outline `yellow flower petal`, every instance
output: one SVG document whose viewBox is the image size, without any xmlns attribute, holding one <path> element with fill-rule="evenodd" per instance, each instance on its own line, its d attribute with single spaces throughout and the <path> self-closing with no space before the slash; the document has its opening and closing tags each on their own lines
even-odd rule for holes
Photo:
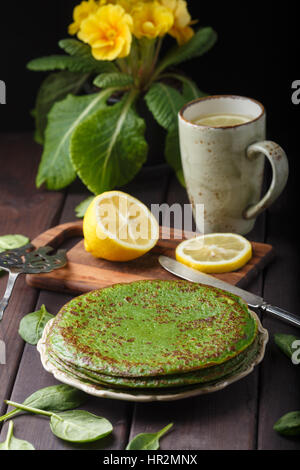
<svg viewBox="0 0 300 470">
<path fill-rule="evenodd" d="M 174 22 L 172 28 L 167 32 L 176 39 L 179 45 L 181 45 L 187 42 L 191 39 L 194 34 L 193 29 L 189 26 L 193 23 L 187 7 L 187 2 L 184 0 L 160 0 L 160 3 L 171 11 L 174 17 Z"/>
<path fill-rule="evenodd" d="M 99 6 L 96 2 L 95 0 L 88 0 L 82 2 L 74 8 L 73 12 L 73 16 L 74 22 L 69 26 L 68 30 L 69 34 L 73 35 L 77 33 L 79 31 L 82 21 L 87 18 L 90 14 L 96 11 Z"/>
<path fill-rule="evenodd" d="M 182 45 L 189 41 L 194 35 L 195 34 L 193 29 L 190 27 L 188 26 L 184 28 L 172 28 L 169 32 L 169 34 L 177 40 L 178 45 Z"/>
<path fill-rule="evenodd" d="M 136 6 L 132 9 L 131 13 L 133 20 L 133 32 L 135 36 L 139 39 L 142 37 L 146 37 L 150 39 L 162 36 L 167 33 L 172 26 L 174 21 L 173 15 L 171 11 L 156 1 L 146 3 L 138 2 Z"/>
<path fill-rule="evenodd" d="M 119 5 L 107 4 L 97 9 L 95 13 L 90 15 L 82 22 L 78 36 L 81 40 L 87 43 L 91 46 L 92 54 L 97 60 L 113 60 L 119 57 L 124 57 L 128 55 L 130 51 L 132 39 L 131 31 L 132 27 L 132 19 L 130 15 L 126 13 L 124 9 Z"/>
</svg>

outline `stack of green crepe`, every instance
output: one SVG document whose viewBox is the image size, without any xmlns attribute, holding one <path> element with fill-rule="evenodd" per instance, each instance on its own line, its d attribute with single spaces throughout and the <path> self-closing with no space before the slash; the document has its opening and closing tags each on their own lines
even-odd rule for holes
<svg viewBox="0 0 300 470">
<path fill-rule="evenodd" d="M 259 346 L 258 324 L 245 303 L 236 296 L 216 288 L 184 281 L 156 281 L 139 281 L 127 284 L 119 284 L 89 293 L 73 299 L 61 309 L 49 329 L 46 340 L 47 359 L 60 371 L 83 382 L 113 389 L 167 389 L 214 383 L 221 379 L 245 369 L 256 357 Z"/>
</svg>

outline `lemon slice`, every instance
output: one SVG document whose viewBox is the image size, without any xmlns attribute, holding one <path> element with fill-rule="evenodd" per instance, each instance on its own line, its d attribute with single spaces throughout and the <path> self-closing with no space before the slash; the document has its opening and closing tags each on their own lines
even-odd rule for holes
<svg viewBox="0 0 300 470">
<path fill-rule="evenodd" d="M 223 127 L 234 126 L 246 123 L 250 121 L 251 119 L 250 117 L 242 115 L 228 114 L 210 114 L 212 115 L 207 115 L 202 117 L 197 120 L 196 119 L 196 124 L 201 125 L 213 127 Z"/>
<path fill-rule="evenodd" d="M 184 241 L 177 246 L 176 251 L 176 259 L 180 262 L 188 266 L 206 273 L 223 273 L 237 270 L 247 263 L 252 256 L 252 247 L 249 241 L 240 235 L 229 233 L 214 233 L 203 235 Z"/>
<path fill-rule="evenodd" d="M 101 194 L 93 199 L 85 214 L 83 223 L 84 243 L 85 249 L 95 257 L 102 258 L 113 261 L 126 261 L 134 259 L 141 256 L 150 250 L 157 242 L 159 235 L 159 227 L 155 218 L 144 204 L 137 199 L 121 191 L 109 191 Z"/>
</svg>

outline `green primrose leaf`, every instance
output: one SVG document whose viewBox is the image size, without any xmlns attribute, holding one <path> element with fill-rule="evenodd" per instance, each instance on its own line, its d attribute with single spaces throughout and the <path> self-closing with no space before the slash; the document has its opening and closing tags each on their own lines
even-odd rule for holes
<svg viewBox="0 0 300 470">
<path fill-rule="evenodd" d="M 91 192 L 98 194 L 115 187 L 123 185 L 132 179 L 140 169 L 146 159 L 147 151 L 147 144 L 144 137 L 145 123 L 143 119 L 138 116 L 132 105 L 135 96 L 129 92 L 118 104 L 101 109 L 79 125 L 72 136 L 70 149 L 71 153 L 71 160 L 78 175 Z"/>
<path fill-rule="evenodd" d="M 72 182 L 76 176 L 69 154 L 70 139 L 73 133 L 80 124 L 83 121 L 102 107 L 106 106 L 106 101 L 114 89 L 109 89 L 98 93 L 84 96 L 76 97 L 69 95 L 63 100 L 54 104 L 48 116 L 48 123 L 45 134 L 45 145 L 36 180 L 37 188 L 45 182 L 48 189 L 57 190 L 63 188 Z"/>
<path fill-rule="evenodd" d="M 47 116 L 54 103 L 60 101 L 70 93 L 77 94 L 88 78 L 87 74 L 68 72 L 70 71 L 61 71 L 63 72 L 52 73 L 43 81 L 41 86 L 37 95 L 34 113 L 36 130 L 35 135 L 35 139 L 38 143 L 43 144 L 45 131 L 47 124 Z"/>
<path fill-rule="evenodd" d="M 145 96 L 145 100 L 149 109 L 158 123 L 167 130 L 174 126 L 177 121 L 178 117 L 178 112 L 185 103 L 183 96 L 175 89 L 163 83 L 156 83 L 151 86 L 148 92 Z"/>
<path fill-rule="evenodd" d="M 114 72 L 115 73 L 103 73 L 99 75 L 95 78 L 93 84 L 100 88 L 119 87 L 128 87 L 134 83 L 133 77 L 127 74 Z"/>
<path fill-rule="evenodd" d="M 159 73 L 168 67 L 179 64 L 180 63 L 201 56 L 213 47 L 217 39 L 217 35 L 215 31 L 210 27 L 205 27 L 198 30 L 189 42 L 181 46 L 176 46 L 168 53 L 166 55 L 158 65 L 156 71 L 156 75 L 159 75 Z"/>
<path fill-rule="evenodd" d="M 104 72 L 109 73 L 117 72 L 118 69 L 113 62 L 107 61 L 101 61 L 97 60 L 93 57 L 91 52 L 91 48 L 88 44 L 84 44 L 84 43 L 73 38 L 64 39 L 59 41 L 59 47 L 64 50 L 67 54 L 84 59 L 89 63 L 93 72 L 100 73 Z"/>
</svg>

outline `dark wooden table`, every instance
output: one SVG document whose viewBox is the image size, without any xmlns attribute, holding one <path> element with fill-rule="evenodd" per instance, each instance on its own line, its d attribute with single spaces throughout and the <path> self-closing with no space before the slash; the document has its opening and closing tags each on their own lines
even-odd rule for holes
<svg viewBox="0 0 300 470">
<path fill-rule="evenodd" d="M 161 448 L 173 450 L 186 449 L 300 449 L 300 438 L 282 438 L 272 430 L 273 423 L 283 414 L 289 411 L 300 409 L 300 371 L 275 347 L 273 335 L 276 331 L 300 335 L 300 331 L 267 316 L 262 322 L 271 335 L 264 362 L 252 374 L 222 391 L 212 394 L 170 403 L 136 404 L 119 401 L 92 398 L 84 408 L 107 418 L 113 423 L 114 433 L 110 436 L 87 447 L 94 449 L 124 449 L 129 439 L 141 432 L 152 432 L 161 428 L 170 422 L 174 422 L 174 429 L 162 440 Z M 74 220 L 74 208 L 86 195 L 80 185 L 75 185 L 65 192 L 52 192 L 36 189 L 34 182 L 41 150 L 29 134 L 0 135 L 0 234 L 19 233 L 28 235 L 32 239 L 41 232 L 56 224 Z M 19 322 L 24 315 L 37 309 L 44 303 L 50 312 L 55 313 L 71 297 L 58 293 L 35 290 L 27 286 L 23 277 L 19 279 L 3 321 L 0 325 L 0 339 L 5 340 L 7 355 L 5 365 L 0 365 L 0 413 L 4 413 L 7 408 L 3 400 L 9 398 L 20 402 L 36 390 L 56 383 L 55 379 L 42 368 L 36 348 L 24 343 L 18 334 Z M 276 260 L 249 286 L 249 290 L 262 295 L 271 302 L 295 313 L 299 313 L 299 277 L 298 242 L 296 238 L 291 237 L 288 204 L 288 188 L 267 214 L 260 216 L 249 238 L 258 241 L 264 241 L 273 245 L 276 252 Z M 149 170 L 124 189 L 148 204 L 167 202 L 188 203 L 186 194 L 169 170 L 158 172 Z M 54 437 L 44 417 L 26 415 L 15 419 L 15 433 L 17 437 L 28 440 L 38 449 L 77 449 L 81 446 L 73 446 Z M 4 424 L 1 431 L 0 441 L 4 440 L 8 424 Z M 0 291 L 2 295 L 7 280 L 3 276 L 0 282 Z"/>
</svg>

